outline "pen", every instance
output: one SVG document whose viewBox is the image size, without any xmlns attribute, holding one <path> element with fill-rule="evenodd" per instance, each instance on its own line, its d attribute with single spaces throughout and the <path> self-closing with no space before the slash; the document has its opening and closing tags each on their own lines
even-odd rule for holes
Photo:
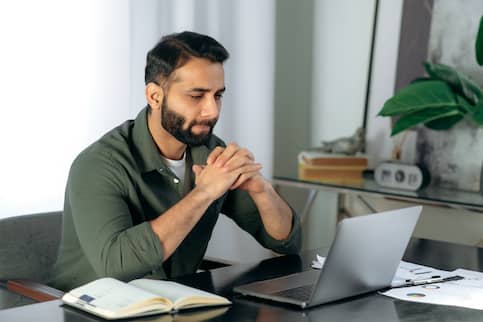
<svg viewBox="0 0 483 322">
<path fill-rule="evenodd" d="M 415 286 L 430 284 L 439 283 L 464 279 L 464 277 L 457 275 L 454 276 L 443 277 L 439 276 L 433 276 L 429 278 L 425 279 L 423 279 L 407 280 L 401 283 L 391 285 L 392 288 L 408 287 Z"/>
</svg>

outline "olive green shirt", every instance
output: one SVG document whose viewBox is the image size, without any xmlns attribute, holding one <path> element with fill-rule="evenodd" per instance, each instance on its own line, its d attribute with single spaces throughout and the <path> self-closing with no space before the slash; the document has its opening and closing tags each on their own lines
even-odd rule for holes
<svg viewBox="0 0 483 322">
<path fill-rule="evenodd" d="M 272 238 L 265 230 L 255 204 L 246 192 L 239 190 L 229 191 L 211 204 L 199 221 L 171 256 L 163 264 L 163 253 L 160 241 L 148 222 L 158 217 L 180 200 L 194 185 L 194 176 L 191 169 L 191 164 L 206 164 L 207 157 L 216 146 L 224 146 L 223 142 L 214 135 L 206 145 L 187 147 L 185 184 L 181 182 L 165 164 L 148 130 L 147 121 L 148 108 L 144 108 L 135 119 L 127 121 L 109 132 L 99 140 L 88 147 L 76 158 L 71 167 L 66 189 L 63 219 L 63 235 L 58 258 L 49 284 L 61 290 L 68 290 L 98 278 L 108 276 L 125 281 L 143 277 L 156 278 L 168 278 L 195 272 L 201 262 L 214 227 L 220 213 L 227 215 L 265 247 L 280 253 L 297 253 L 301 244 L 300 224 L 297 215 L 293 212 L 292 231 L 286 240 L 279 241 Z"/>
</svg>

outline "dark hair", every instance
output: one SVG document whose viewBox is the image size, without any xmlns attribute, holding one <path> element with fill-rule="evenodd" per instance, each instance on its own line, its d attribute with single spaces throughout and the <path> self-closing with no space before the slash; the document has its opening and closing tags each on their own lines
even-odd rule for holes
<svg viewBox="0 0 483 322">
<path fill-rule="evenodd" d="M 162 38 L 155 47 L 148 52 L 145 70 L 145 84 L 151 82 L 158 83 L 159 77 L 162 84 L 158 84 L 164 86 L 167 81 L 174 70 L 182 66 L 190 59 L 194 57 L 203 58 L 207 59 L 213 62 L 223 63 L 229 56 L 228 51 L 216 40 L 208 36 L 188 31 L 167 35 Z"/>
</svg>

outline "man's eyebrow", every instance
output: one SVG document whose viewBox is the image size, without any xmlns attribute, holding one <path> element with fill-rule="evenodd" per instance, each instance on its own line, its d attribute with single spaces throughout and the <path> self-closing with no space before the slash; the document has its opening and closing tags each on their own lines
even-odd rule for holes
<svg viewBox="0 0 483 322">
<path fill-rule="evenodd" d="M 207 88 L 203 88 L 197 87 L 195 88 L 191 88 L 187 91 L 190 92 L 208 92 L 211 90 Z"/>
<path fill-rule="evenodd" d="M 196 88 L 192 88 L 187 91 L 190 92 L 200 92 L 204 93 L 206 92 L 210 92 L 211 90 L 207 88 L 203 88 L 197 87 Z M 216 91 L 217 93 L 224 92 L 226 89 L 226 87 L 221 88 L 220 90 Z"/>
</svg>

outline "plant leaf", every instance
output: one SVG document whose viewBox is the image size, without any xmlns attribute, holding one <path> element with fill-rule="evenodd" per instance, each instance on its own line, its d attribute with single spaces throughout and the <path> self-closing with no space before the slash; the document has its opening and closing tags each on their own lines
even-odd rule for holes
<svg viewBox="0 0 483 322">
<path fill-rule="evenodd" d="M 457 94 L 456 95 L 456 101 L 461 108 L 460 110 L 464 113 L 474 113 L 475 111 L 475 105 L 471 105 L 467 100 L 467 99 Z"/>
<path fill-rule="evenodd" d="M 479 99 L 482 95 L 482 91 L 480 87 L 466 76 L 460 73 L 451 67 L 442 64 L 438 64 L 434 63 L 424 62 L 423 64 L 428 74 L 433 78 L 441 80 L 449 84 L 454 91 L 458 94 L 466 98 L 471 104 L 475 105 Z"/>
<path fill-rule="evenodd" d="M 477 63 L 481 66 L 483 66 L 483 15 L 480 19 L 480 22 L 475 45 L 475 51 Z"/>
<path fill-rule="evenodd" d="M 419 81 L 409 85 L 402 89 L 391 98 L 387 100 L 378 115 L 385 116 L 389 116 L 405 114 L 429 108 L 445 107 L 458 105 L 451 89 L 445 82 L 438 80 L 430 80 L 426 81 Z"/>
<path fill-rule="evenodd" d="M 480 100 L 478 104 L 474 107 L 474 111 L 471 115 L 473 121 L 481 127 L 483 127 L 483 100 Z"/>
<path fill-rule="evenodd" d="M 440 118 L 424 123 L 425 126 L 431 129 L 436 130 L 447 130 L 463 119 L 464 115 L 451 115 L 453 116 L 444 117 Z"/>
<path fill-rule="evenodd" d="M 411 113 L 404 115 L 395 123 L 390 136 L 393 136 L 407 129 L 422 123 L 427 123 L 431 121 L 452 116 L 461 115 L 463 114 L 454 106 L 447 106 L 445 107 L 427 108 Z"/>
</svg>

